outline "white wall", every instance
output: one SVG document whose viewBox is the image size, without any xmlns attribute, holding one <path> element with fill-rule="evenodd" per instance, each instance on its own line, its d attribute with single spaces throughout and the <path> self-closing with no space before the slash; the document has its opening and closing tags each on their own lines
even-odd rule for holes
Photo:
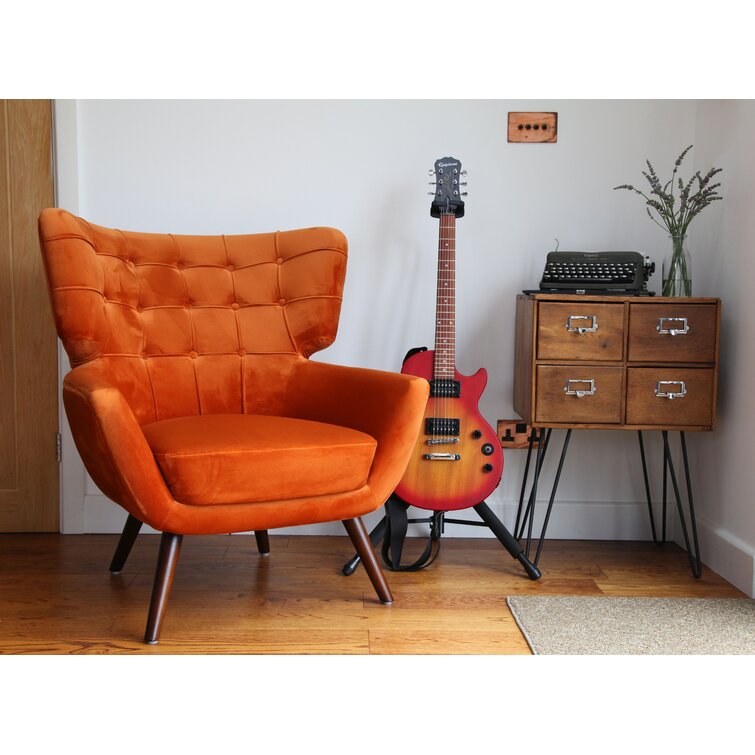
<svg viewBox="0 0 755 755">
<path fill-rule="evenodd" d="M 755 155 L 752 149 L 752 136 L 755 131 L 755 101 L 701 101 L 698 106 L 695 155 L 696 169 L 704 173 L 714 166 L 724 169 L 719 178 L 724 199 L 702 213 L 690 228 L 690 246 L 694 264 L 693 283 L 696 294 L 719 296 L 722 300 L 722 328 L 719 381 L 718 424 L 716 433 L 691 436 L 691 454 L 697 474 L 696 497 L 702 549 L 708 564 L 745 592 L 755 596 L 755 506 L 753 502 L 755 487 L 755 466 L 753 462 L 753 427 L 755 423 L 755 391 L 752 384 L 755 371 L 755 256 L 752 249 L 755 236 Z"/>
<path fill-rule="evenodd" d="M 641 181 L 645 157 L 666 172 L 681 149 L 694 141 L 697 105 L 694 101 L 488 101 L 81 101 L 58 104 L 67 112 L 74 109 L 76 126 L 59 135 L 59 142 L 77 146 L 78 186 L 59 201 L 95 223 L 131 230 L 185 233 L 239 233 L 322 225 L 339 226 L 350 239 L 350 258 L 340 330 L 335 345 L 316 358 L 339 363 L 397 370 L 408 347 L 433 343 L 437 222 L 429 217 L 428 170 L 438 156 L 458 156 L 469 173 L 467 216 L 458 223 L 457 358 L 459 370 L 468 374 L 485 365 L 491 378 L 480 408 L 490 422 L 512 416 L 514 297 L 522 288 L 537 287 L 545 255 L 559 238 L 561 249 L 634 249 L 649 254 L 659 265 L 650 287 L 658 291 L 666 237 L 647 217 L 638 196 L 611 190 L 616 184 Z M 574 433 L 549 533 L 553 537 L 644 538 L 650 538 L 635 433 L 596 431 Z M 508 110 L 558 110 L 559 132 L 556 145 L 517 145 L 505 141 Z M 104 502 L 90 481 L 85 500 L 65 501 L 73 531 L 116 531 L 122 519 L 119 509 Z M 512 526 L 525 451 L 508 451 L 503 481 L 490 502 Z M 484 536 L 482 528 L 449 528 L 449 534 Z M 659 443 L 647 439 L 654 456 L 650 471 L 658 474 Z M 78 460 L 68 453 L 67 474 L 75 479 Z M 546 497 L 555 464 L 553 459 L 540 492 Z M 308 531 L 340 531 L 339 526 Z"/>
</svg>

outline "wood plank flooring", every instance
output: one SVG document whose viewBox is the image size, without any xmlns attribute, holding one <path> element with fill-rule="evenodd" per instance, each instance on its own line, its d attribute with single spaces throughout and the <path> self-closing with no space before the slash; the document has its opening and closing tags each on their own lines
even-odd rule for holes
<svg viewBox="0 0 755 755">
<path fill-rule="evenodd" d="M 706 567 L 700 580 L 691 578 L 686 553 L 675 545 L 657 546 L 646 542 L 548 541 L 540 563 L 544 576 L 535 583 L 526 578 L 520 566 L 492 539 L 444 538 L 439 558 L 428 569 L 415 573 L 386 573 L 395 596 L 394 605 L 380 605 L 362 567 L 352 577 L 343 577 L 339 568 L 353 553 L 348 537 L 271 537 L 271 555 L 260 558 L 252 536 L 185 537 L 159 646 L 142 644 L 159 540 L 157 535 L 140 535 L 121 575 L 110 575 L 107 569 L 118 539 L 116 535 L 17 535 L 0 535 L 0 654 L 529 654 L 529 649 L 504 602 L 509 594 L 728 597 L 747 597 Z M 405 561 L 418 554 L 425 541 L 408 541 Z"/>
</svg>

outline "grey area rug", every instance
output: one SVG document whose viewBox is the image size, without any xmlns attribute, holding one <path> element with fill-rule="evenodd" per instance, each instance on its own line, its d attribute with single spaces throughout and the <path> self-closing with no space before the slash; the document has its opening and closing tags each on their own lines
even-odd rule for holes
<svg viewBox="0 0 755 755">
<path fill-rule="evenodd" d="M 723 599 L 511 596 L 506 602 L 535 655 L 755 655 L 755 601 L 742 599 Z"/>
</svg>

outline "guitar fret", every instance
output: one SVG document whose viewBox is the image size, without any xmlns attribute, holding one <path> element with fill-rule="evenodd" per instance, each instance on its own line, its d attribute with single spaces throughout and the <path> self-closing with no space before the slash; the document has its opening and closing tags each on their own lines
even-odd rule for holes
<svg viewBox="0 0 755 755">
<path fill-rule="evenodd" d="M 455 214 L 442 213 L 440 217 L 439 230 L 437 287 L 436 302 L 436 325 L 434 375 L 436 379 L 453 379 L 455 371 L 455 226 Z"/>
</svg>

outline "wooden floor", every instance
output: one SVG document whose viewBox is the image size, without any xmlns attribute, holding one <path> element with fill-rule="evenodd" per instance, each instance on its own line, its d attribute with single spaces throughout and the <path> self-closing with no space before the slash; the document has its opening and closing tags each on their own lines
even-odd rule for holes
<svg viewBox="0 0 755 755">
<path fill-rule="evenodd" d="M 380 605 L 362 567 L 352 577 L 343 577 L 339 567 L 353 554 L 347 537 L 271 537 L 271 555 L 260 558 L 252 536 L 185 537 L 159 646 L 142 644 L 159 537 L 141 534 L 121 575 L 109 575 L 108 566 L 118 538 L 112 535 L 0 535 L 0 653 L 66 654 L 77 653 L 176 654 L 529 654 L 529 650 L 505 603 L 510 594 L 729 597 L 747 597 L 705 567 L 700 581 L 691 578 L 686 553 L 674 545 L 658 547 L 650 543 L 590 541 L 548 541 L 540 563 L 544 575 L 537 583 L 530 580 L 494 539 L 444 538 L 438 560 L 419 573 L 386 573 L 396 598 L 393 606 Z M 419 553 L 420 541 L 408 541 L 405 561 Z"/>
</svg>

